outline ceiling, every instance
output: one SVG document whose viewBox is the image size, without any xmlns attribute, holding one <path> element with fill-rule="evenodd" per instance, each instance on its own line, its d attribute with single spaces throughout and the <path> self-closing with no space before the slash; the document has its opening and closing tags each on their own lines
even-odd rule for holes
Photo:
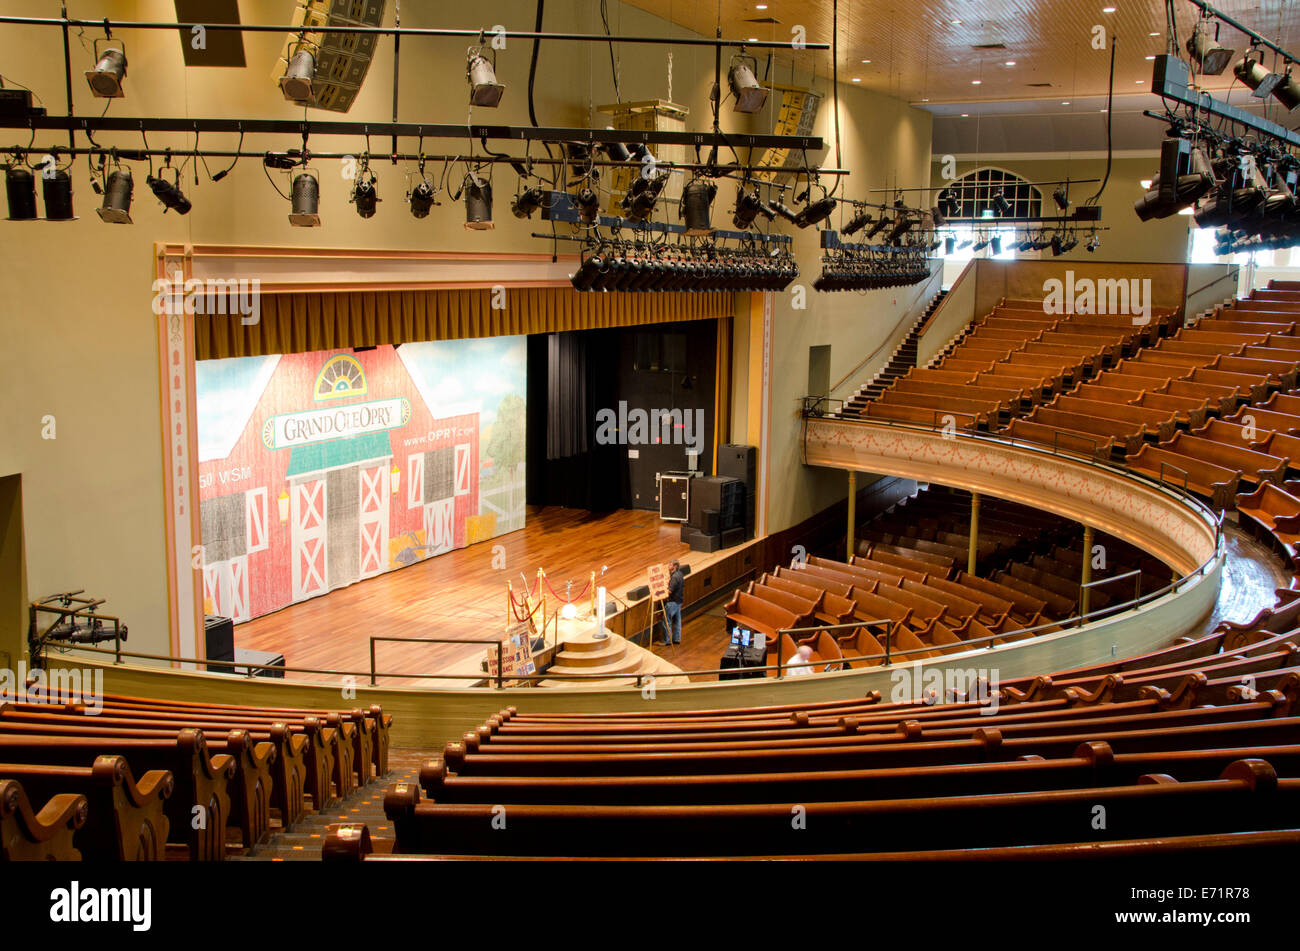
<svg viewBox="0 0 1300 951">
<path fill-rule="evenodd" d="M 839 81 L 886 93 L 925 107 L 1008 99 L 1037 114 L 1071 113 L 1071 108 L 1059 104 L 1107 94 L 1110 62 L 1108 40 L 1116 37 L 1115 95 L 1142 93 L 1151 85 L 1152 63 L 1146 58 L 1166 51 L 1167 29 L 1163 3 L 1156 0 L 924 0 L 907 4 L 898 0 L 841 0 L 839 7 Z M 767 0 L 766 5 L 738 0 L 624 0 L 633 5 L 700 34 L 712 36 L 721 16 L 722 36 L 787 41 L 796 25 L 805 27 L 808 42 L 830 42 L 832 35 L 832 0 Z M 1289 50 L 1300 48 L 1300 0 L 1222 0 L 1216 7 Z M 793 51 L 776 55 L 777 64 L 826 75 L 832 62 L 829 51 Z M 1175 0 L 1178 42 L 1186 43 L 1198 11 L 1186 0 Z M 1219 42 L 1236 49 L 1238 59 L 1248 44 L 1246 36 L 1224 25 Z M 1220 77 L 1204 77 L 1203 88 L 1224 91 L 1235 82 L 1230 68 Z M 1094 28 L 1104 28 L 1105 49 L 1093 48 Z M 1272 118 L 1285 119 L 1278 105 Z"/>
</svg>

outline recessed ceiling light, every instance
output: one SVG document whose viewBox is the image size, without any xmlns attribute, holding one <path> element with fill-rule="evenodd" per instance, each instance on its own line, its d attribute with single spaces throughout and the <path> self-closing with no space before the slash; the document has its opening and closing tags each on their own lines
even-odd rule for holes
<svg viewBox="0 0 1300 951">
<path fill-rule="evenodd" d="M 1150 37 L 1157 37 L 1161 36 L 1161 32 L 1151 32 L 1147 35 Z"/>
<path fill-rule="evenodd" d="M 1136 84 L 1143 84 L 1146 82 L 1143 80 L 1138 80 L 1137 79 Z"/>
<path fill-rule="evenodd" d="M 982 81 L 977 79 L 978 80 L 972 80 L 971 83 L 973 85 L 979 85 L 983 82 Z"/>
<path fill-rule="evenodd" d="M 969 117 L 969 114 L 967 113 L 963 113 L 960 117 L 966 118 L 964 117 Z"/>
<path fill-rule="evenodd" d="M 761 11 L 767 9 L 767 4 L 756 4 L 756 9 Z"/>
<path fill-rule="evenodd" d="M 1060 105 L 1065 106 L 1071 105 L 1069 101 L 1062 101 Z"/>
<path fill-rule="evenodd" d="M 928 102 L 931 101 L 927 98 L 924 98 L 920 101 L 924 102 Z"/>
<path fill-rule="evenodd" d="M 1156 57 L 1153 55 L 1149 55 L 1144 58 L 1149 61 L 1153 61 Z"/>
<path fill-rule="evenodd" d="M 962 21 L 959 19 L 953 19 L 950 21 L 951 25 L 961 25 Z"/>
<path fill-rule="evenodd" d="M 1104 108 L 1103 108 L 1099 111 L 1104 114 L 1108 112 L 1108 109 Z"/>
<path fill-rule="evenodd" d="M 1116 12 L 1116 8 L 1112 6 L 1103 8 L 1102 12 L 1108 14 Z"/>
<path fill-rule="evenodd" d="M 1004 65 L 1008 67 L 1012 67 L 1016 65 L 1016 61 L 1006 61 Z"/>
<path fill-rule="evenodd" d="M 872 61 L 869 59 L 864 59 L 860 61 L 864 64 L 870 64 Z"/>
<path fill-rule="evenodd" d="M 1140 180 L 1139 183 L 1143 189 L 1150 189 L 1152 184 L 1153 180 L 1150 179 Z"/>
<path fill-rule="evenodd" d="M 861 79 L 858 77 L 853 77 L 852 82 L 857 83 L 861 82 Z"/>
<path fill-rule="evenodd" d="M 753 43 L 758 41 L 757 37 L 752 37 L 748 38 L 747 42 Z"/>
</svg>

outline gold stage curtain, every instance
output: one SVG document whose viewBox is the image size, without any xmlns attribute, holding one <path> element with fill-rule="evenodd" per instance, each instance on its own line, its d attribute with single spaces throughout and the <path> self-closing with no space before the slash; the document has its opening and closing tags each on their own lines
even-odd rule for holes
<svg viewBox="0 0 1300 951">
<path fill-rule="evenodd" d="M 585 330 L 689 320 L 729 317 L 735 313 L 735 295 L 730 292 L 688 293 L 579 293 L 568 287 L 505 288 L 505 308 L 493 310 L 492 289 L 392 290 L 263 294 L 260 303 L 260 321 L 245 326 L 238 316 L 195 316 L 195 354 L 199 360 L 271 354 L 284 354 L 433 340 Z"/>
</svg>

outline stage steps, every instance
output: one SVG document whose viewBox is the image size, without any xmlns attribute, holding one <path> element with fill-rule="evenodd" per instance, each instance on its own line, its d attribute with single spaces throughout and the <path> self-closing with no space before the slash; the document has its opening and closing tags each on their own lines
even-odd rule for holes
<svg viewBox="0 0 1300 951">
<path fill-rule="evenodd" d="M 563 635 L 553 663 L 543 674 L 606 674 L 610 676 L 579 681 L 558 678 L 539 681 L 539 687 L 615 687 L 636 686 L 636 674 L 652 675 L 662 683 L 686 682 L 679 669 L 653 653 L 606 629 L 606 638 L 596 639 L 594 623 L 588 622 L 573 625 Z"/>
</svg>

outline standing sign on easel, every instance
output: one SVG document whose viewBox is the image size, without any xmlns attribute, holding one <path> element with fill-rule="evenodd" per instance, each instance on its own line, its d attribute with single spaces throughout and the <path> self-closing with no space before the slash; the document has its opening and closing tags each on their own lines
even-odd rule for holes
<svg viewBox="0 0 1300 951">
<path fill-rule="evenodd" d="M 531 655 L 531 621 L 526 619 L 507 626 L 502 638 L 501 663 L 500 675 L 507 679 L 514 677 L 531 675 L 535 673 L 536 667 Z M 489 676 L 494 679 L 498 676 L 498 656 L 496 648 L 487 648 L 487 664 Z"/>
<path fill-rule="evenodd" d="M 666 626 L 667 620 L 663 613 L 662 603 L 666 601 L 670 592 L 670 573 L 666 564 L 653 564 L 647 568 L 648 578 L 648 586 L 651 593 L 650 642 L 651 646 L 654 641 L 655 620 L 657 611 L 662 616 Z"/>
</svg>

